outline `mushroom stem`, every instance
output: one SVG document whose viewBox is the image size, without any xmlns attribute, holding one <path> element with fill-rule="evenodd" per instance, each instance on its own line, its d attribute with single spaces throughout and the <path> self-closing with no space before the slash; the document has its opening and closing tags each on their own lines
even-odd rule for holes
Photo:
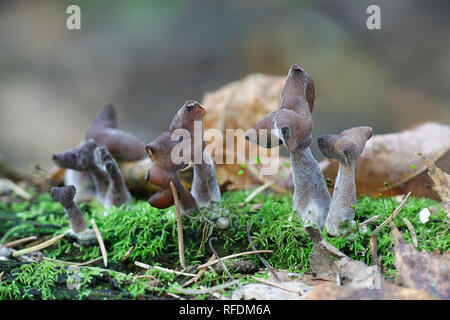
<svg viewBox="0 0 450 320">
<path fill-rule="evenodd" d="M 331 198 L 326 186 L 325 181 L 319 166 L 309 147 L 305 149 L 298 148 L 290 152 L 290 160 L 293 173 L 294 186 L 293 205 L 294 209 L 300 217 L 306 226 L 313 225 L 317 228 L 322 228 L 325 224 L 331 200 Z"/>
<path fill-rule="evenodd" d="M 191 192 L 196 202 L 199 207 L 209 207 L 212 202 L 220 202 L 221 192 L 217 180 L 215 171 L 215 167 L 209 154 L 205 149 L 203 152 L 203 160 L 204 160 L 202 164 L 194 164 L 193 179 L 192 187 Z"/>
<path fill-rule="evenodd" d="M 76 193 L 76 189 L 75 186 L 70 185 L 63 187 L 53 187 L 51 190 L 51 194 L 53 201 L 58 202 L 62 205 L 67 216 L 70 227 L 68 234 L 74 236 L 82 243 L 88 244 L 95 240 L 95 236 L 92 230 L 87 228 L 87 223 L 80 209 L 73 200 Z"/>
<path fill-rule="evenodd" d="M 332 234 L 337 234 L 339 228 L 343 222 L 353 220 L 355 213 L 356 199 L 356 195 L 354 163 L 346 164 L 340 162 L 339 165 L 338 174 L 336 179 L 332 198 L 329 211 L 329 217 L 327 220 L 325 225 L 327 230 Z"/>
<path fill-rule="evenodd" d="M 350 226 L 346 223 L 353 224 L 353 220 L 355 213 L 356 197 L 355 174 L 355 162 L 364 149 L 366 141 L 371 138 L 373 131 L 371 127 L 357 127 L 345 130 L 338 135 L 332 134 L 325 135 L 318 138 L 319 149 L 327 157 L 339 160 L 339 168 L 332 199 L 325 226 L 328 233 L 336 236 L 346 233 Z"/>
<path fill-rule="evenodd" d="M 127 206 L 131 201 L 131 195 L 125 184 L 123 176 L 116 161 L 112 155 L 109 151 L 106 146 L 102 146 L 95 150 L 95 156 L 94 156 L 97 167 L 104 171 L 109 175 L 110 181 L 105 197 L 104 204 L 106 207 L 110 207 L 114 206 L 119 207 L 123 205 Z"/>
</svg>

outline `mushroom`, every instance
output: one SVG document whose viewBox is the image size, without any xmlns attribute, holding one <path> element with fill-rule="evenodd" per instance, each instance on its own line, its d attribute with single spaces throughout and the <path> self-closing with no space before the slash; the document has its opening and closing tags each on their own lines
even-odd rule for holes
<svg viewBox="0 0 450 320">
<path fill-rule="evenodd" d="M 51 194 L 53 201 L 58 202 L 62 205 L 64 209 L 68 219 L 69 223 L 71 229 L 65 234 L 73 237 L 77 239 L 80 244 L 91 244 L 95 243 L 96 239 L 95 232 L 87 227 L 86 221 L 80 209 L 73 200 L 76 193 L 76 188 L 72 185 L 62 187 L 53 187 L 51 190 Z"/>
<path fill-rule="evenodd" d="M 116 160 L 120 161 L 134 161 L 145 157 L 145 144 L 130 133 L 117 129 L 117 117 L 114 105 L 111 103 L 104 107 L 98 116 L 94 120 L 85 133 L 84 140 L 94 139 L 98 146 L 105 145 Z M 74 201 L 81 201 L 92 200 L 95 196 L 95 188 L 89 174 L 86 172 L 67 169 L 65 175 L 65 185 L 71 184 L 76 185 L 78 192 Z"/>
<path fill-rule="evenodd" d="M 94 157 L 98 167 L 102 168 L 109 174 L 110 178 L 110 183 L 107 191 L 105 197 L 105 201 L 104 205 L 108 208 L 114 206 L 119 207 L 123 205 L 128 206 L 131 202 L 131 195 L 126 185 L 122 174 L 116 161 L 109 151 L 105 146 L 101 146 L 94 150 L 95 155 Z"/>
<path fill-rule="evenodd" d="M 205 148 L 206 144 L 203 135 L 203 118 L 206 112 L 203 106 L 195 100 L 187 100 L 174 117 L 169 129 L 173 133 L 178 129 L 184 129 L 189 131 L 191 140 L 191 159 L 194 163 L 192 188 L 191 193 L 199 207 L 209 207 L 212 203 L 216 203 L 220 201 L 221 194 L 219 185 L 216 176 L 214 163 L 209 154 Z"/>
<path fill-rule="evenodd" d="M 325 226 L 328 233 L 336 236 L 345 233 L 352 222 L 355 214 L 356 198 L 355 173 L 354 172 L 356 159 L 358 158 L 364 149 L 366 141 L 371 138 L 373 131 L 370 127 L 363 126 L 345 130 L 338 135 L 333 134 L 323 135 L 318 138 L 319 149 L 328 158 L 339 160 L 339 167 L 329 211 Z"/>
<path fill-rule="evenodd" d="M 191 212 L 196 208 L 195 200 L 187 189 L 182 184 L 177 172 L 187 166 L 187 164 L 183 162 L 177 164 L 172 161 L 172 153 L 173 149 L 180 141 L 172 141 L 170 132 L 164 132 L 149 144 L 146 147 L 147 153 L 153 163 L 153 167 L 148 171 L 147 180 L 150 183 L 160 186 L 162 190 L 153 195 L 149 200 L 150 205 L 161 209 L 166 208 L 173 204 L 173 195 L 170 188 L 170 180 L 174 183 L 180 200 L 181 208 L 181 213 L 184 214 Z"/>
<path fill-rule="evenodd" d="M 309 147 L 312 142 L 312 112 L 314 104 L 314 85 L 312 80 L 304 70 L 295 64 L 290 69 L 281 94 L 280 108 L 276 111 L 269 114 L 251 129 L 256 130 L 256 136 L 247 134 L 246 139 L 263 147 L 272 148 L 282 144 L 287 148 L 290 154 L 290 160 L 293 173 L 294 186 L 293 207 L 305 225 L 312 225 L 321 229 L 325 224 L 331 200 L 325 181 L 319 166 L 312 154 Z"/>
<path fill-rule="evenodd" d="M 110 184 L 110 178 L 108 173 L 98 166 L 99 160 L 95 158 L 99 155 L 93 151 L 98 147 L 96 143 L 93 139 L 89 139 L 73 149 L 65 152 L 54 154 L 52 160 L 60 167 L 80 171 L 86 171 L 89 173 L 90 177 L 94 183 L 97 198 L 100 204 L 105 204 L 105 197 Z"/>
</svg>

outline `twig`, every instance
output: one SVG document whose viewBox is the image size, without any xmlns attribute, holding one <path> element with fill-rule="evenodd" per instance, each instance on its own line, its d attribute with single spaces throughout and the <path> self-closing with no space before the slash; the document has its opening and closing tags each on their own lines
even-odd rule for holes
<svg viewBox="0 0 450 320">
<path fill-rule="evenodd" d="M 130 247 L 130 248 L 124 255 L 121 259 L 120 262 L 123 263 L 130 255 L 134 248 L 134 245 Z"/>
<path fill-rule="evenodd" d="M 225 260 L 235 258 L 240 256 L 253 254 L 262 253 L 271 253 L 274 251 L 272 250 L 256 250 L 258 251 L 253 251 L 243 252 L 235 254 L 230 255 L 225 257 L 220 258 L 223 260 Z M 214 260 L 206 263 L 197 267 L 197 269 L 202 269 L 215 264 L 219 262 L 218 258 Z"/>
<path fill-rule="evenodd" d="M 157 279 L 153 276 L 149 275 L 138 275 L 133 278 L 135 279 L 147 279 L 153 280 Z"/>
<path fill-rule="evenodd" d="M 212 245 L 212 241 L 214 241 L 218 239 L 217 237 L 211 237 L 208 242 L 211 250 L 217 258 L 221 264 L 223 268 L 226 272 L 228 276 L 231 280 L 235 280 L 235 279 L 231 274 L 226 266 Z"/>
<path fill-rule="evenodd" d="M 50 246 L 54 244 L 64 237 L 66 235 L 62 234 L 53 238 L 38 245 L 24 249 L 13 252 L 12 256 L 15 257 L 17 257 L 23 255 L 40 250 L 41 250 Z"/>
<path fill-rule="evenodd" d="M 258 257 L 261 261 L 272 274 L 277 281 L 280 282 L 281 282 L 277 274 L 273 268 L 262 255 L 258 254 L 257 255 Z M 251 248 L 255 251 L 257 251 L 258 250 L 254 244 L 252 243 L 250 234 L 251 232 L 251 227 L 250 223 L 247 227 L 247 230 L 248 240 L 251 245 Z"/>
<path fill-rule="evenodd" d="M 410 191 L 403 200 L 400 204 L 391 215 L 390 217 L 389 217 L 381 224 L 371 233 L 371 236 L 377 233 L 385 226 L 394 219 L 405 205 L 408 199 L 411 194 L 411 191 Z"/>
<path fill-rule="evenodd" d="M 5 186 L 14 192 L 21 197 L 26 200 L 30 200 L 31 199 L 31 195 L 24 190 L 24 189 L 20 187 L 9 179 L 0 179 L 0 186 L 3 185 Z"/>
<path fill-rule="evenodd" d="M 104 244 L 101 234 L 96 224 L 94 219 L 92 217 L 91 222 L 92 226 L 96 235 L 100 248 L 103 258 L 104 266 L 107 267 L 108 263 L 106 250 Z"/>
<path fill-rule="evenodd" d="M 221 290 L 237 284 L 239 283 L 239 280 L 235 280 L 219 285 L 208 288 L 200 289 L 188 289 L 180 288 L 176 287 L 172 289 L 182 294 L 188 295 L 209 294 L 213 292 Z"/>
<path fill-rule="evenodd" d="M 370 236 L 370 241 L 371 251 L 373 263 L 373 265 L 378 266 L 377 249 L 377 241 L 376 234 L 374 234 Z"/>
<path fill-rule="evenodd" d="M 180 264 L 183 269 L 187 266 L 185 266 L 184 251 L 184 244 L 182 226 L 181 216 L 180 209 L 180 205 L 178 195 L 175 187 L 172 181 L 170 181 L 170 186 L 173 194 L 174 202 L 176 209 L 176 219 L 177 223 L 178 239 L 178 248 L 179 254 Z"/>
<path fill-rule="evenodd" d="M 300 295 L 302 295 L 301 291 L 299 291 L 299 290 L 284 286 L 278 283 L 265 279 L 259 278 L 252 276 L 251 277 L 251 278 L 265 284 L 273 286 L 283 290 L 299 294 Z"/>
<path fill-rule="evenodd" d="M 198 252 L 200 253 L 204 243 L 205 233 L 208 223 L 206 222 L 205 221 L 205 225 L 203 229 L 201 242 Z"/>
<path fill-rule="evenodd" d="M 414 246 L 416 249 L 418 246 L 418 241 L 416 235 L 415 230 L 413 226 L 409 220 L 405 217 L 403 220 L 407 227 L 410 233 L 411 238 Z"/>
<path fill-rule="evenodd" d="M 82 266 L 86 266 L 102 260 L 104 258 L 100 257 L 96 258 L 86 262 L 81 263 L 75 262 L 65 261 L 61 260 L 53 259 L 47 257 L 43 257 L 43 260 L 46 260 L 51 262 L 60 263 L 65 265 Z"/>
<path fill-rule="evenodd" d="M 200 269 L 195 276 L 186 282 L 182 284 L 182 287 L 185 287 L 191 284 L 192 283 L 197 282 L 200 277 L 206 272 L 207 268 L 202 268 L 204 269 Z M 208 262 L 212 261 L 217 258 L 216 257 L 214 253 L 209 259 Z"/>
<path fill-rule="evenodd" d="M 270 180 L 268 181 L 259 187 L 257 188 L 249 195 L 247 197 L 245 200 L 245 204 L 246 203 L 250 202 L 253 198 L 261 192 L 263 191 L 272 185 L 275 181 L 274 180 Z"/>
<path fill-rule="evenodd" d="M 381 216 L 378 215 L 376 215 L 364 221 L 358 225 L 358 228 L 361 228 L 375 221 Z"/>
<path fill-rule="evenodd" d="M 177 295 L 167 291 L 165 291 L 165 295 L 166 294 L 174 298 L 181 300 L 185 300 L 185 299 Z"/>
<path fill-rule="evenodd" d="M 145 269 L 157 269 L 164 272 L 177 274 L 178 275 L 182 275 L 186 276 L 195 277 L 196 275 L 191 273 L 187 273 L 179 271 L 169 269 L 158 266 L 151 266 L 147 264 L 137 261 L 135 261 L 134 264 Z"/>
<path fill-rule="evenodd" d="M 35 236 L 31 236 L 26 238 L 20 239 L 7 243 L 0 245 L 0 249 L 2 247 L 8 247 L 10 248 L 15 247 L 22 244 L 26 242 L 32 241 L 37 239 L 37 237 Z"/>
</svg>

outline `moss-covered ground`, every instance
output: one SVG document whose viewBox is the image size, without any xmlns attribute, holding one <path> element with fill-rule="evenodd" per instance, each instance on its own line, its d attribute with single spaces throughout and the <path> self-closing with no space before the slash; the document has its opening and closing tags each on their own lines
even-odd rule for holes
<svg viewBox="0 0 450 320">
<path fill-rule="evenodd" d="M 155 269 L 146 270 L 133 264 L 137 261 L 153 266 L 160 266 L 174 270 L 180 270 L 175 213 L 174 207 L 162 210 L 152 208 L 145 200 L 135 201 L 130 209 L 113 208 L 106 210 L 95 202 L 79 205 L 88 221 L 93 217 L 103 236 L 108 256 L 108 265 L 105 269 L 102 260 L 88 266 L 69 267 L 58 261 L 85 262 L 102 256 L 98 245 L 83 248 L 66 237 L 42 252 L 46 258 L 39 263 L 20 262 L 14 259 L 7 262 L 0 261 L 0 275 L 3 269 L 3 278 L 0 282 L 0 299 L 131 299 L 168 298 L 167 292 L 175 293 L 175 289 L 191 278 Z M 307 233 L 292 211 L 292 200 L 289 195 L 259 194 L 249 203 L 243 203 L 250 190 L 224 193 L 220 205 L 211 209 L 202 209 L 183 219 L 183 225 L 186 266 L 192 266 L 204 263 L 213 255 L 208 244 L 209 237 L 214 236 L 219 239 L 212 244 L 220 256 L 251 250 L 247 232 L 249 224 L 252 242 L 259 250 L 266 249 L 275 251 L 263 255 L 273 267 L 300 273 L 308 271 L 312 245 Z M 31 201 L 12 199 L 0 201 L 0 244 L 30 236 L 37 236 L 40 242 L 65 232 L 69 227 L 63 208 L 52 201 L 48 193 L 35 195 Z M 408 243 L 412 239 L 402 218 L 407 217 L 414 227 L 417 237 L 419 250 L 433 251 L 438 249 L 441 253 L 450 249 L 449 222 L 443 209 L 433 199 L 411 198 L 394 221 Z M 337 238 L 325 237 L 340 250 L 351 258 L 372 264 L 370 249 L 370 232 L 390 215 L 398 204 L 392 199 L 363 197 L 358 200 L 356 208 L 356 220 L 360 223 L 375 215 L 381 216 L 365 230 L 356 229 L 346 236 Z M 395 277 L 393 242 L 389 226 L 377 233 L 378 255 L 384 275 Z M 218 274 L 212 269 L 208 269 L 198 282 L 190 285 L 190 289 L 213 286 L 229 281 L 225 273 Z M 419 211 L 425 207 L 433 209 L 429 221 L 424 224 L 419 220 Z M 229 229 L 223 230 L 218 228 L 215 223 L 219 217 L 226 217 L 230 222 Z M 234 274 L 242 283 L 255 282 L 248 275 Z M 256 255 L 247 256 L 260 267 L 264 267 Z M 190 299 L 208 299 L 210 295 L 196 295 Z M 226 296 L 234 287 L 221 292 Z M 268 272 L 261 272 L 256 276 L 265 277 Z M 192 267 L 185 272 L 197 273 Z M 25 246 L 35 245 L 36 241 Z M 123 260 L 128 251 L 129 257 Z"/>
</svg>

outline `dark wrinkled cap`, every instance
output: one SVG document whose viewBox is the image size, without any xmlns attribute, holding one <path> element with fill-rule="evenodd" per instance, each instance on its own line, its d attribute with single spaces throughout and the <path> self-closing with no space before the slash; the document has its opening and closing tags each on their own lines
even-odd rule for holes
<svg viewBox="0 0 450 320">
<path fill-rule="evenodd" d="M 318 138 L 319 150 L 327 157 L 336 159 L 345 164 L 351 164 L 358 158 L 364 149 L 366 142 L 372 137 L 373 133 L 372 128 L 365 126 L 357 127 L 345 130 L 338 135 L 325 135 Z"/>
<path fill-rule="evenodd" d="M 76 193 L 76 187 L 72 185 L 67 185 L 69 186 L 59 187 L 53 187 L 51 190 L 51 196 L 53 201 L 58 202 L 65 208 L 70 206 L 73 204 L 73 200 Z"/>
</svg>

